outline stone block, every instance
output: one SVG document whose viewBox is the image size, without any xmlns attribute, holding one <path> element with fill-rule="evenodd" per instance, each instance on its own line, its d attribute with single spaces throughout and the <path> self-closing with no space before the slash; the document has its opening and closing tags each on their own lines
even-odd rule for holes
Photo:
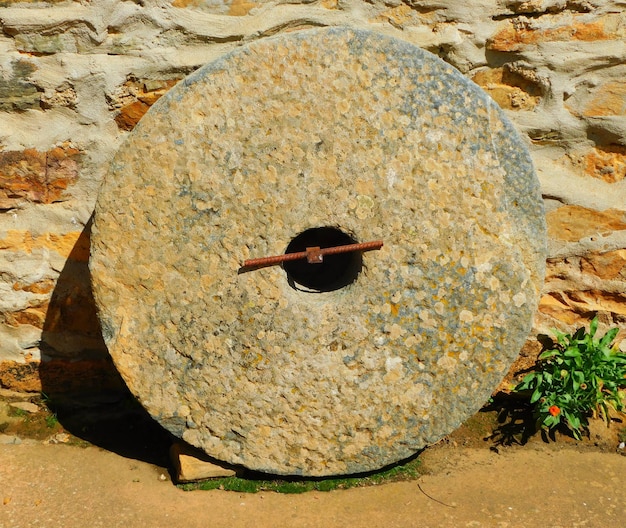
<svg viewBox="0 0 626 528">
<path fill-rule="evenodd" d="M 150 107 L 149 105 L 141 101 L 136 101 L 121 108 L 119 114 L 115 117 L 115 121 L 120 129 L 125 130 L 132 130 L 137 123 Z"/>
<path fill-rule="evenodd" d="M 577 205 L 567 205 L 548 212 L 546 216 L 548 228 L 548 235 L 552 238 L 571 242 L 575 242 L 585 237 L 597 234 L 626 229 L 626 211 L 610 209 L 603 211 L 597 211 Z"/>
<path fill-rule="evenodd" d="M 4 238 L 0 239 L 0 249 L 15 252 L 31 253 L 38 250 L 51 250 L 57 253 L 62 257 L 67 258 L 72 254 L 72 260 L 86 262 L 89 254 L 89 239 L 79 242 L 81 231 L 75 231 L 61 234 L 57 233 L 44 233 L 40 235 L 33 235 L 30 231 L 20 230 L 7 230 Z M 19 286 L 15 289 L 25 289 Z M 87 247 L 83 246 L 87 243 Z"/>
<path fill-rule="evenodd" d="M 23 151 L 10 151 L 0 152 L 0 208 L 5 209 L 19 207 L 22 201 L 46 204 L 63 200 L 68 187 L 77 180 L 79 171 L 79 151 L 69 146 L 60 146 L 45 152 L 41 152 L 35 149 L 27 149 Z"/>
<path fill-rule="evenodd" d="M 24 362 L 8 361 L 0 361 L 0 387 L 21 392 L 32 392 L 52 394 L 92 391 L 96 392 L 110 389 L 117 390 L 125 388 L 123 382 L 109 358 L 97 359 L 87 359 L 83 358 L 79 361 L 68 359 L 57 359 L 41 361 L 37 360 L 32 360 Z"/>
<path fill-rule="evenodd" d="M 6 312 L 4 315 L 4 322 L 11 326 L 17 326 L 25 324 L 33 326 L 40 329 L 43 329 L 46 317 L 48 305 L 48 302 L 44 302 L 37 305 L 32 302 L 30 307 L 21 310 L 10 312 Z"/>
<path fill-rule="evenodd" d="M 42 108 L 47 109 L 58 107 L 67 107 L 72 109 L 76 108 L 78 101 L 78 97 L 73 83 L 63 82 L 62 84 L 43 93 L 41 99 L 41 104 Z"/>
<path fill-rule="evenodd" d="M 593 149 L 586 154 L 583 159 L 583 163 L 585 174 L 605 181 L 609 183 L 614 183 L 622 181 L 626 178 L 626 147 L 619 145 L 611 145 L 607 146 L 599 146 Z"/>
<path fill-rule="evenodd" d="M 224 464 L 217 463 L 200 450 L 186 444 L 179 442 L 175 442 L 170 449 L 170 457 L 173 467 L 176 481 L 181 483 L 224 477 L 231 477 L 237 474 L 236 470 Z"/>
<path fill-rule="evenodd" d="M 264 3 L 263 1 L 259 2 L 250 2 L 246 0 L 232 0 L 228 14 L 232 16 L 244 16 L 248 14 L 252 9 Z"/>
<path fill-rule="evenodd" d="M 574 15 L 549 15 L 541 17 L 535 21 L 528 19 L 519 19 L 503 23 L 503 27 L 493 36 L 487 40 L 486 46 L 489 51 L 510 52 L 521 51 L 529 47 L 550 42 L 590 42 L 622 39 L 626 33 L 626 28 L 623 24 L 625 14 L 609 14 L 599 17 L 590 17 L 584 14 Z"/>
<path fill-rule="evenodd" d="M 36 71 L 36 67 L 28 61 L 21 60 L 11 63 L 11 73 L 7 75 L 0 75 L 0 111 L 22 111 L 40 106 L 41 94 L 37 86 L 32 82 L 27 79 Z"/>
<path fill-rule="evenodd" d="M 53 289 L 55 284 L 55 281 L 51 279 L 45 279 L 32 282 L 15 282 L 13 285 L 13 290 L 18 291 L 24 291 L 38 295 L 50 293 Z"/>
<path fill-rule="evenodd" d="M 623 286 L 626 276 L 626 248 L 607 252 L 590 252 L 581 257 L 575 255 L 562 258 L 548 259 L 544 294 L 540 301 L 538 312 L 574 328 L 588 322 L 591 314 L 598 313 L 602 324 L 613 326 L 617 323 L 626 322 L 626 297 Z M 624 337 L 624 331 L 621 331 L 620 338 Z"/>
<path fill-rule="evenodd" d="M 0 445 L 18 445 L 22 443 L 22 440 L 18 436 L 12 435 L 0 434 Z M 4 506 L 10 502 L 10 498 L 5 498 L 3 502 Z"/>
<path fill-rule="evenodd" d="M 593 91 L 592 95 L 582 109 L 582 115 L 586 117 L 619 116 L 626 116 L 626 84 L 623 79 L 618 81 L 611 81 L 603 84 Z"/>
<path fill-rule="evenodd" d="M 217 1 L 208 3 L 203 0 L 172 0 L 170 4 L 174 7 L 183 9 L 188 8 L 197 8 L 201 7 L 205 9 L 219 13 L 226 13 L 229 8 L 230 0 L 217 0 Z"/>
<path fill-rule="evenodd" d="M 132 102 L 125 102 L 114 119 L 121 130 L 132 130 L 138 122 L 153 104 L 171 88 L 179 79 L 171 79 L 164 81 L 128 81 L 120 91 L 121 93 L 118 97 L 126 100 L 130 99 Z"/>
<path fill-rule="evenodd" d="M 613 251 L 587 254 L 581 258 L 580 266 L 582 271 L 596 276 L 604 280 L 611 280 L 619 278 L 626 281 L 626 249 L 621 249 Z"/>
<path fill-rule="evenodd" d="M 247 0 L 216 0 L 211 2 L 207 2 L 203 0 L 172 0 L 172 6 L 179 8 L 191 8 L 200 9 L 211 13 L 228 15 L 233 16 L 245 16 L 254 8 L 262 5 L 268 3 L 267 0 L 259 0 L 255 2 L 251 2 Z M 297 0 L 293 3 L 299 3 Z"/>
<path fill-rule="evenodd" d="M 19 409 L 28 413 L 37 413 L 41 410 L 36 404 L 30 402 L 26 402 L 22 401 L 23 402 L 15 402 L 9 403 L 9 406 L 16 409 Z"/>
<path fill-rule="evenodd" d="M 5 34 L 11 36 L 14 44 L 19 52 L 41 55 L 48 55 L 65 52 L 70 53 L 82 53 L 91 51 L 100 44 L 107 34 L 104 19 L 109 17 L 91 6 L 70 5 L 55 7 L 11 9 L 3 14 L 3 29 Z"/>
<path fill-rule="evenodd" d="M 541 89 L 540 85 L 505 67 L 499 67 L 480 71 L 473 76 L 471 79 L 484 89 L 499 105 L 502 108 L 510 110 L 531 110 L 535 108 L 541 99 Z"/>
<path fill-rule="evenodd" d="M 597 313 L 607 313 L 618 317 L 618 320 L 624 320 L 626 316 L 626 295 L 618 292 L 610 292 L 593 289 L 589 290 L 568 290 L 552 292 L 543 296 L 539 304 L 539 311 L 544 314 L 549 315 L 557 320 L 572 326 L 577 326 L 589 320 L 589 314 Z"/>
<path fill-rule="evenodd" d="M 0 385 L 1 387 L 21 392 L 41 392 L 42 388 L 41 379 L 39 375 L 39 361 L 28 361 L 24 363 L 20 363 L 13 361 L 0 361 Z"/>
<path fill-rule="evenodd" d="M 396 6 L 386 8 L 385 10 L 378 14 L 374 21 L 377 22 L 387 22 L 398 28 L 403 28 L 407 26 L 412 26 L 424 22 L 418 11 L 403 3 Z"/>
</svg>

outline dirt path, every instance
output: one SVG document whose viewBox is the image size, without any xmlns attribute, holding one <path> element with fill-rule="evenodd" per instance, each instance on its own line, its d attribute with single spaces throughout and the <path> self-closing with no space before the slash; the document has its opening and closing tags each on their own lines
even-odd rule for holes
<svg viewBox="0 0 626 528">
<path fill-rule="evenodd" d="M 220 491 L 182 491 L 160 476 L 168 473 L 164 469 L 93 447 L 85 448 L 61 445 L 44 445 L 39 442 L 24 442 L 19 445 L 0 445 L 0 527 L 5 528 L 57 527 L 70 528 L 103 527 L 146 528 L 151 527 L 188 528 L 213 526 L 262 528 L 267 527 L 501 527 L 611 527 L 624 526 L 626 512 L 626 458 L 616 453 L 584 452 L 569 448 L 557 450 L 524 446 L 500 449 L 498 453 L 488 449 L 442 447 L 428 450 L 423 454 L 425 467 L 430 473 L 414 481 L 393 483 L 367 488 L 289 495 L 270 493 L 248 494 Z"/>
<path fill-rule="evenodd" d="M 171 484 L 167 454 L 172 439 L 138 406 L 123 395 L 100 395 L 55 402 L 54 413 L 38 395 L 22 395 L 0 390 L 0 528 L 96 528 L 293 527 L 403 527 L 438 528 L 455 527 L 570 527 L 602 528 L 626 526 L 626 427 L 626 415 L 622 415 L 608 427 L 595 420 L 589 436 L 580 441 L 558 434 L 554 441 L 544 442 L 539 434 L 524 437 L 529 417 L 514 406 L 509 408 L 482 409 L 443 441 L 419 454 L 419 479 L 355 489 L 287 495 L 269 492 L 251 494 L 223 491 L 184 491 Z M 521 438 L 525 445 L 514 444 Z"/>
</svg>

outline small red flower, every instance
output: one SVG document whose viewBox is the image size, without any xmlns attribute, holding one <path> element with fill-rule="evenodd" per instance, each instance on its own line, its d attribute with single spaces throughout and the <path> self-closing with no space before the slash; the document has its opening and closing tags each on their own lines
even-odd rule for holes
<svg viewBox="0 0 626 528">
<path fill-rule="evenodd" d="M 561 410 L 558 406 L 554 405 L 549 408 L 549 412 L 551 415 L 556 417 L 557 416 L 560 414 Z"/>
</svg>

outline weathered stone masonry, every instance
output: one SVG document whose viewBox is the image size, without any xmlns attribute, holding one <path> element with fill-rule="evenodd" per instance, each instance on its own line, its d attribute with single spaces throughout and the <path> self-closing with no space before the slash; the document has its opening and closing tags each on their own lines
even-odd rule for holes
<svg viewBox="0 0 626 528">
<path fill-rule="evenodd" d="M 619 325 L 626 335 L 626 2 L 616 0 L 562 1 L 470 0 L 465 2 L 324 0 L 317 2 L 258 2 L 210 0 L 65 2 L 14 2 L 5 0 L 0 3 L 0 317 L 0 386 L 20 390 L 68 390 L 103 387 L 119 383 L 100 336 L 86 267 L 89 254 L 89 221 L 101 179 L 119 143 L 154 102 L 186 74 L 241 44 L 273 34 L 318 26 L 347 25 L 376 31 L 412 42 L 442 57 L 490 94 L 527 138 L 544 193 L 549 233 L 548 274 L 535 324 L 535 332 L 546 332 L 553 326 L 571 330 L 598 312 L 604 325 Z"/>
</svg>

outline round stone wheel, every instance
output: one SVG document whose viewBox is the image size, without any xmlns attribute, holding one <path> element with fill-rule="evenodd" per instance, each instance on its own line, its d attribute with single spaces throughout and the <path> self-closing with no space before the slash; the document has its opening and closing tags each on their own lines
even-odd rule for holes
<svg viewBox="0 0 626 528">
<path fill-rule="evenodd" d="M 545 249 L 544 211 L 537 181 L 525 145 L 493 100 L 451 66 L 413 45 L 383 35 L 345 28 L 324 28 L 290 33 L 249 43 L 198 70 L 168 92 L 149 111 L 119 149 L 97 199 L 92 238 L 91 273 L 104 336 L 114 362 L 128 386 L 154 418 L 175 435 L 219 460 L 268 473 L 319 476 L 371 471 L 403 459 L 449 433 L 481 407 L 506 373 L 529 333 L 544 275 Z M 383 248 L 324 257 L 323 265 L 300 261 L 258 269 L 242 269 L 245 259 L 381 239 Z"/>
</svg>

